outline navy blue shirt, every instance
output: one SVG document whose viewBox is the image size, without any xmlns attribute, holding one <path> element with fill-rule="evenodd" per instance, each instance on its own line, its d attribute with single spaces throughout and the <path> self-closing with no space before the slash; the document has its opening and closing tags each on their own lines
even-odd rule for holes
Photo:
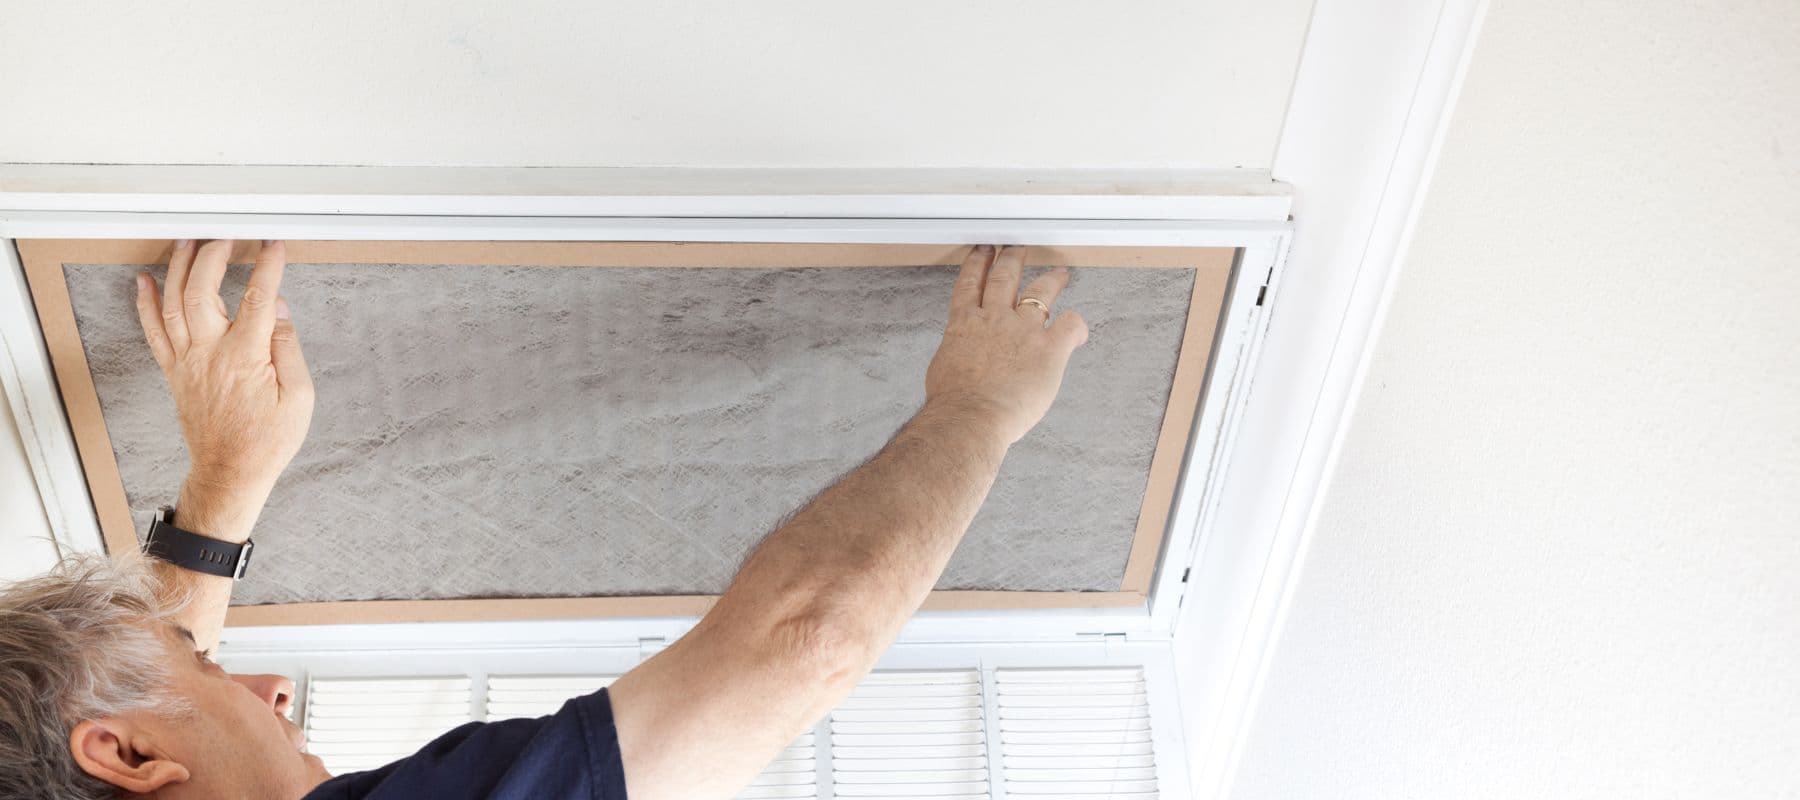
<svg viewBox="0 0 1800 800">
<path fill-rule="evenodd" d="M 431 742 L 415 754 L 375 770 L 337 776 L 315 788 L 303 800 L 393 800 L 479 798 L 503 800 L 627 800 L 622 764 L 608 693 L 604 690 L 570 700 L 554 716 L 462 725 Z"/>
</svg>

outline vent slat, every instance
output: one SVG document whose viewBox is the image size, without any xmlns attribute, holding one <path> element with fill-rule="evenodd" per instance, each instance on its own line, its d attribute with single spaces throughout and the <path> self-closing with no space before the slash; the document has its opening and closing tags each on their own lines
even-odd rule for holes
<svg viewBox="0 0 1800 800">
<path fill-rule="evenodd" d="M 1159 796 L 1158 792 L 1110 792 L 1075 794 L 1059 793 L 1041 793 L 1034 790 L 1030 792 L 1019 793 L 1021 797 L 1028 797 L 1032 800 L 1158 800 Z"/>
<path fill-rule="evenodd" d="M 1141 668 L 1097 668 L 1093 669 L 1003 669 L 996 672 L 996 704 L 1000 743 L 1000 765 L 1008 795 L 1033 800 L 1154 800 L 1158 794 L 1156 762 L 1149 721 L 1149 701 Z"/>
<path fill-rule="evenodd" d="M 833 721 L 830 726 L 833 733 L 852 734 L 929 734 L 980 733 L 984 728 L 983 720 L 977 718 L 965 720 L 888 722 L 884 721 L 849 721 L 843 722 Z"/>
<path fill-rule="evenodd" d="M 1146 716 L 1127 719 L 1001 719 L 999 725 L 1003 732 L 1091 733 L 1148 731 L 1150 727 Z"/>
<path fill-rule="evenodd" d="M 981 681 L 979 672 L 975 670 L 952 670 L 950 671 L 887 671 L 871 673 L 860 682 L 857 691 L 876 686 L 899 685 L 912 687 L 938 685 L 960 684 L 975 686 L 978 692 Z"/>
<path fill-rule="evenodd" d="M 870 759 L 954 759 L 981 756 L 984 750 L 980 744 L 961 745 L 864 746 L 852 745 L 834 745 L 832 751 L 834 762 Z"/>
<path fill-rule="evenodd" d="M 1018 709 L 1043 708 L 1071 708 L 1082 707 L 1105 708 L 1128 708 L 1145 706 L 1148 699 L 1141 688 L 1137 692 L 1090 696 L 1074 694 L 1053 695 L 1049 694 L 1033 695 L 1011 698 L 1010 707 Z"/>
<path fill-rule="evenodd" d="M 1005 744 L 1117 744 L 1151 742 L 1151 735 L 1147 726 L 1141 730 L 1121 731 L 1063 732 L 1001 731 L 1000 741 Z"/>
<path fill-rule="evenodd" d="M 988 788 L 987 781 L 974 782 L 925 784 L 872 784 L 834 785 L 834 794 L 839 797 L 875 797 L 938 798 L 974 796 L 986 799 Z"/>
<path fill-rule="evenodd" d="M 848 698 L 838 706 L 838 710 L 889 709 L 955 709 L 974 708 L 979 710 L 981 706 L 981 699 L 979 695 L 972 695 L 958 687 L 959 691 L 954 694 L 940 695 L 903 695 L 852 697 Z"/>
<path fill-rule="evenodd" d="M 1147 739 L 1143 742 L 1112 742 L 1033 744 L 1015 743 L 1004 748 L 1008 758 L 1061 757 L 1117 757 L 1148 756 L 1153 754 L 1153 745 Z"/>
<path fill-rule="evenodd" d="M 977 783 L 986 781 L 985 760 L 981 760 L 981 767 L 974 769 L 952 770 L 941 769 L 862 771 L 848 771 L 834 775 L 834 782 L 838 785 L 867 784 L 878 785 L 909 784 Z"/>
<path fill-rule="evenodd" d="M 1142 681 L 1122 681 L 1118 682 L 1083 682 L 1062 684 L 1052 683 L 1031 683 L 1015 684 L 1009 688 L 1009 696 L 1022 700 L 1029 697 L 1036 696 L 1068 697 L 1072 696 L 1085 697 L 1142 694 L 1147 690 Z"/>
<path fill-rule="evenodd" d="M 936 734 L 932 733 L 846 733 L 832 730 L 832 746 L 945 746 L 968 745 L 984 746 L 986 742 L 985 735 L 979 731 Z"/>
<path fill-rule="evenodd" d="M 986 759 L 978 755 L 969 755 L 957 757 L 903 757 L 851 758 L 842 756 L 835 750 L 833 756 L 833 769 L 845 772 L 869 772 L 916 771 L 938 769 L 963 770 L 978 770 L 986 768 Z"/>
<path fill-rule="evenodd" d="M 907 707 L 877 708 L 840 708 L 832 713 L 833 722 L 890 722 L 979 720 L 983 714 L 982 709 L 977 704 L 956 708 L 925 708 Z"/>
<path fill-rule="evenodd" d="M 1000 720 L 1103 720 L 1147 718 L 1148 712 L 1147 705 L 1140 703 L 1134 705 L 1119 707 L 1094 707 L 1076 706 L 1054 707 L 1001 707 L 999 714 Z"/>
</svg>

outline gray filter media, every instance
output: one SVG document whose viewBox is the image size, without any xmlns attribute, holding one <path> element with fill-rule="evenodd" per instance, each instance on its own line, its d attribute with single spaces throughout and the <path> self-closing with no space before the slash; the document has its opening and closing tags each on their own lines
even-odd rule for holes
<svg viewBox="0 0 1800 800">
<path fill-rule="evenodd" d="M 305 264 L 289 266 L 284 285 L 317 386 L 317 406 L 308 440 L 276 488 L 257 528 L 254 566 L 234 595 L 239 604 L 379 599 L 710 594 L 720 592 L 752 547 L 790 512 L 876 452 L 923 403 L 923 374 L 942 333 L 954 267 L 820 269 L 606 268 Z M 1091 341 L 1074 355 L 1056 405 L 1041 425 L 1011 451 L 989 498 L 940 582 L 938 589 L 1116 591 L 1120 587 L 1175 366 L 1195 271 L 1188 269 L 1091 268 L 1079 270 L 1059 305 L 1080 309 L 1091 325 Z M 66 265 L 73 306 L 131 508 L 141 530 L 158 506 L 174 501 L 187 461 L 172 401 L 137 327 L 130 265 Z M 234 310 L 249 268 L 233 267 L 224 293 Z"/>
</svg>

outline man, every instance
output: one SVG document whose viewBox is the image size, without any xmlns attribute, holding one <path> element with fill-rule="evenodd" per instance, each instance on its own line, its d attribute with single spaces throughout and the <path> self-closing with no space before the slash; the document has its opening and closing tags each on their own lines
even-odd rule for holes
<svg viewBox="0 0 1800 800">
<path fill-rule="evenodd" d="M 926 404 L 878 454 L 811 501 L 756 548 L 725 593 L 691 632 L 599 693 L 572 700 L 553 717 L 462 726 L 408 758 L 378 770 L 331 778 L 285 717 L 293 687 L 281 676 L 228 675 L 207 656 L 218 640 L 233 581 L 164 563 L 72 561 L 53 573 L 0 591 L 0 797 L 436 798 L 559 798 L 661 800 L 728 797 L 750 781 L 768 761 L 850 692 L 925 598 L 984 499 L 1005 454 L 1048 411 L 1071 352 L 1086 340 L 1086 325 L 1073 311 L 1049 318 L 1068 271 L 1047 272 L 1021 291 L 1022 251 L 978 246 L 969 253 L 955 282 L 944 339 L 926 372 Z M 281 242 L 264 242 L 235 320 L 218 295 L 232 244 L 176 242 L 161 293 L 149 275 L 138 275 L 138 309 L 149 346 L 174 395 L 192 463 L 172 520 L 178 529 L 231 543 L 246 539 L 279 473 L 296 453 L 309 426 L 313 389 L 279 285 L 286 258 Z"/>
</svg>

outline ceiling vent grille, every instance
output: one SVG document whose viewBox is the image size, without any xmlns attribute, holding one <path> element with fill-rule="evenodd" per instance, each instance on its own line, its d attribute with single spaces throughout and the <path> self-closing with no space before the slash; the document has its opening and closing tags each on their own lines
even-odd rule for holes
<svg viewBox="0 0 1800 800">
<path fill-rule="evenodd" d="M 1001 669 L 996 672 L 996 697 L 1002 772 L 1007 796 L 1035 800 L 1152 800 L 1159 795 L 1145 681 L 1141 668 L 1103 668 L 1099 669 Z"/>
<path fill-rule="evenodd" d="M 834 797 L 931 798 L 935 800 L 989 800 L 989 784 L 981 673 L 977 670 L 923 672 L 884 672 L 872 674 L 830 715 L 831 766 Z"/>
<path fill-rule="evenodd" d="M 371 770 L 412 754 L 429 741 L 458 726 L 471 721 L 471 680 L 466 677 L 408 677 L 372 679 L 311 679 L 308 684 L 304 717 L 308 751 L 320 757 L 328 771 L 334 774 Z"/>
</svg>

